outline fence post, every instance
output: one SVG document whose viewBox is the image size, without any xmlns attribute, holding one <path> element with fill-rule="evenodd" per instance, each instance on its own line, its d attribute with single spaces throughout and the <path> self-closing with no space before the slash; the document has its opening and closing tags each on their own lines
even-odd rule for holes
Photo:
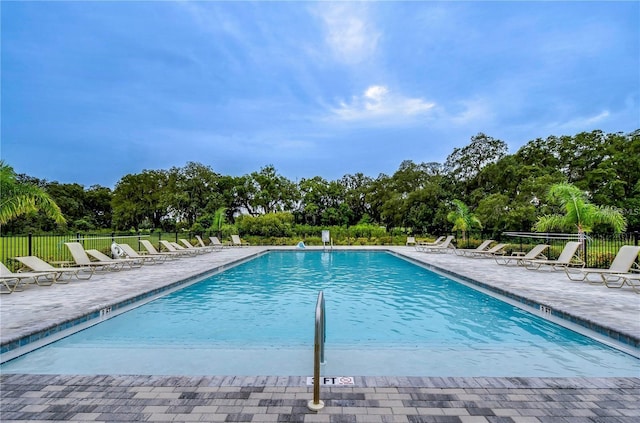
<svg viewBox="0 0 640 423">
<path fill-rule="evenodd" d="M 634 237 L 634 245 L 637 246 L 639 245 L 640 237 L 640 232 L 636 231 L 633 233 Z"/>
<path fill-rule="evenodd" d="M 32 234 L 31 231 L 28 235 L 28 256 L 32 256 L 33 255 L 32 250 Z"/>
<path fill-rule="evenodd" d="M 583 232 L 579 232 L 578 235 L 579 241 L 580 241 L 582 245 L 583 255 L 586 268 L 587 267 L 589 267 L 588 256 L 587 241 L 585 236 Z"/>
<path fill-rule="evenodd" d="M 79 232 L 77 233 L 76 234 L 76 241 L 80 243 L 81 237 Z"/>
</svg>

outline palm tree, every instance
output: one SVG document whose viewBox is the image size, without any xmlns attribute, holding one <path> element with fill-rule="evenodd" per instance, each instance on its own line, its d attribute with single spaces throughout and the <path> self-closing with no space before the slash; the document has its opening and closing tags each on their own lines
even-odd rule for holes
<svg viewBox="0 0 640 423">
<path fill-rule="evenodd" d="M 225 207 L 220 207 L 215 212 L 213 217 L 213 221 L 211 227 L 215 230 L 217 231 L 217 236 L 221 236 L 222 227 L 226 222 L 226 217 L 225 219 L 227 208 Z"/>
<path fill-rule="evenodd" d="M 626 220 L 622 214 L 618 209 L 607 206 L 599 206 L 589 203 L 586 194 L 575 186 L 568 183 L 561 183 L 551 186 L 548 193 L 548 198 L 550 202 L 558 202 L 565 211 L 565 215 L 547 215 L 539 217 L 533 229 L 538 232 L 547 232 L 551 230 L 565 230 L 572 231 L 577 229 L 579 237 L 582 241 L 584 233 L 590 232 L 595 224 L 605 224 L 611 226 L 616 233 L 623 232 L 626 228 Z"/>
<path fill-rule="evenodd" d="M 460 230 L 462 233 L 463 239 L 466 243 L 466 232 L 470 230 L 475 226 L 481 229 L 482 225 L 477 216 L 471 212 L 467 205 L 466 205 L 461 201 L 456 199 L 451 202 L 456 206 L 456 210 L 449 212 L 447 216 L 448 221 L 454 224 L 452 230 L 455 231 Z"/>
<path fill-rule="evenodd" d="M 0 225 L 5 224 L 18 217 L 33 212 L 40 211 L 52 218 L 59 224 L 67 223 L 60 209 L 50 196 L 43 190 L 37 186 L 30 184 L 21 183 L 17 181 L 14 169 L 8 165 L 4 161 L 0 161 Z"/>
</svg>

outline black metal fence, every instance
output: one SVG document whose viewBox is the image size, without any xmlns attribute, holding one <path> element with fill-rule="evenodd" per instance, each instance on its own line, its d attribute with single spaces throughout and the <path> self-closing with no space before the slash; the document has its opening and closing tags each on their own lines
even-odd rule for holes
<svg viewBox="0 0 640 423">
<path fill-rule="evenodd" d="M 578 253 L 587 267 L 600 268 L 608 268 L 622 245 L 640 245 L 640 232 L 600 235 L 591 235 L 587 234 L 580 240 L 578 234 L 537 233 L 515 232 L 505 232 L 500 234 L 473 234 L 464 241 L 458 233 L 458 247 L 467 244 L 464 248 L 472 248 L 478 245 L 483 239 L 493 239 L 499 242 L 507 244 L 506 250 L 508 254 L 515 251 L 527 251 L 537 244 L 549 244 L 549 249 L 544 253 L 551 259 L 557 259 L 565 245 L 568 241 L 582 241 L 582 247 Z"/>
<path fill-rule="evenodd" d="M 96 249 L 110 255 L 111 244 L 115 242 L 120 244 L 127 243 L 136 250 L 144 250 L 138 242 L 142 239 L 150 240 L 155 247 L 160 250 L 160 240 L 178 241 L 181 237 L 195 243 L 194 234 L 181 232 L 177 233 L 165 233 L 155 232 L 153 233 L 141 233 L 81 234 L 65 234 L 61 235 L 47 234 L 40 235 L 32 234 L 21 236 L 0 236 L 0 260 L 12 270 L 16 270 L 18 263 L 11 258 L 22 256 L 37 256 L 50 263 L 57 264 L 73 261 L 69 251 L 64 244 L 68 242 L 80 242 L 85 249 Z"/>
<path fill-rule="evenodd" d="M 45 234 L 41 235 L 29 234 L 22 236 L 0 236 L 0 260 L 12 270 L 16 270 L 17 264 L 13 257 L 35 255 L 49 262 L 67 262 L 73 260 L 64 242 L 79 242 L 87 249 L 97 249 L 108 254 L 112 242 L 127 243 L 137 250 L 143 250 L 139 244 L 140 239 L 148 239 L 160 250 L 159 240 L 177 241 L 181 238 L 186 238 L 195 244 L 195 234 L 183 232 L 165 233 L 158 232 L 148 233 L 129 233 L 85 234 L 65 234 L 59 235 Z M 485 239 L 491 239 L 508 244 L 506 250 L 508 254 L 514 251 L 527 251 L 537 244 L 546 244 L 551 245 L 546 254 L 551 259 L 556 259 L 568 240 L 578 240 L 577 234 L 551 234 L 506 232 L 501 234 L 477 233 L 467 234 L 463 237 L 461 233 L 455 234 L 457 248 L 473 248 Z M 622 245 L 640 245 L 640 232 L 586 236 L 580 254 L 588 267 L 608 268 Z M 251 241 L 255 246 L 261 243 Z M 204 234 L 205 241 L 208 235 Z"/>
</svg>

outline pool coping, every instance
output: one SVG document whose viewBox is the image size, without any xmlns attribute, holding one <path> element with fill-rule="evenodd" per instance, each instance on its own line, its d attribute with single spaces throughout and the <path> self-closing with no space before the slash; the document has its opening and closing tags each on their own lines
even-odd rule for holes
<svg viewBox="0 0 640 423">
<path fill-rule="evenodd" d="M 335 384 L 329 385 L 323 384 L 322 390 L 334 389 L 347 391 L 359 388 L 433 388 L 443 389 L 459 388 L 530 389 L 561 389 L 566 390 L 595 388 L 600 389 L 640 388 L 640 377 L 468 377 L 404 376 L 352 376 L 353 384 L 343 385 Z M 7 383 L 18 383 L 22 385 L 60 385 L 71 384 L 75 386 L 94 385 L 109 379 L 109 386 L 169 386 L 182 387 L 189 386 L 242 388 L 262 386 L 312 388 L 308 381 L 309 376 L 281 376 L 259 375 L 255 376 L 209 375 L 188 376 L 167 374 L 163 375 L 88 375 L 32 374 L 9 373 L 0 375 L 0 381 Z M 306 388 L 298 392 L 307 392 Z"/>
<path fill-rule="evenodd" d="M 47 341 L 49 337 L 60 335 L 65 331 L 83 324 L 98 323 L 108 314 L 124 309 L 132 305 L 164 293 L 190 285 L 210 276 L 241 264 L 273 251 L 292 251 L 303 252 L 297 247 L 281 247 L 265 246 L 264 248 L 249 255 L 211 268 L 188 277 L 141 293 L 137 293 L 123 300 L 103 305 L 78 316 L 23 335 L 18 335 L 5 341 L 0 344 L 0 363 L 13 359 L 16 351 L 30 345 L 35 349 L 41 347 L 38 343 Z M 554 317 L 580 326 L 620 343 L 636 349 L 640 349 L 640 338 L 622 332 L 607 326 L 553 307 L 549 307 L 539 301 L 528 298 L 460 274 L 433 264 L 413 258 L 387 246 L 379 246 L 375 248 L 353 246 L 347 248 L 333 247 L 337 251 L 377 251 L 386 252 L 419 266 L 439 272 L 533 308 L 546 310 Z M 323 251 L 324 247 L 306 248 L 311 251 Z M 19 355 L 29 352 L 24 350 Z"/>
</svg>

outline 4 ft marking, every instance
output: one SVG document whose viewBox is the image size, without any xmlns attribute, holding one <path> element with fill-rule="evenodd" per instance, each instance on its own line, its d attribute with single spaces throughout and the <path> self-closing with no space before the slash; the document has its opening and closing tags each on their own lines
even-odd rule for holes
<svg viewBox="0 0 640 423">
<path fill-rule="evenodd" d="M 354 385 L 355 382 L 353 377 L 347 377 L 341 376 L 343 377 L 321 377 L 320 380 L 321 385 L 341 386 Z M 313 385 L 314 381 L 314 377 L 307 377 L 307 385 Z"/>
</svg>

